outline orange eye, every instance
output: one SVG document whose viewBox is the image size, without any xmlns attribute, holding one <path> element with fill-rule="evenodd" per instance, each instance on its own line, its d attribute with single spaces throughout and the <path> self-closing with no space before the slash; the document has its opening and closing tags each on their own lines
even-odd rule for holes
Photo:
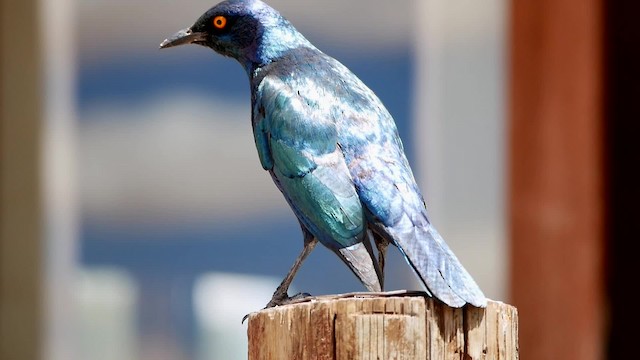
<svg viewBox="0 0 640 360">
<path fill-rule="evenodd" d="M 226 17 L 219 15 L 220 16 L 216 16 L 213 20 L 213 25 L 218 29 L 222 29 L 226 26 L 227 22 L 227 21 Z"/>
</svg>

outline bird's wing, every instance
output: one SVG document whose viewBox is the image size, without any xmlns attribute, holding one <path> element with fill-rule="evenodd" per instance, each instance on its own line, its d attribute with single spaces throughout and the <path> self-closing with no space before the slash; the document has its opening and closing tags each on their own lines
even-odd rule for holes
<svg viewBox="0 0 640 360">
<path fill-rule="evenodd" d="M 289 86 L 276 78 L 265 77 L 257 88 L 258 94 L 254 107 L 254 135 L 261 162 L 264 168 L 270 170 L 278 186 L 302 224 L 321 242 L 340 256 L 368 288 L 375 291 L 380 290 L 380 279 L 375 259 L 362 243 L 366 235 L 364 213 L 342 153 L 337 143 L 337 134 L 335 126 L 332 122 L 315 115 L 313 109 Z"/>
<path fill-rule="evenodd" d="M 342 101 L 340 114 L 334 120 L 338 127 L 339 141 L 360 200 L 364 206 L 369 226 L 388 241 L 397 245 L 429 291 L 435 296 L 449 305 L 458 307 L 468 303 L 478 306 L 485 306 L 486 299 L 477 285 L 429 221 L 427 217 L 426 207 L 407 160 L 393 119 L 374 93 L 346 68 L 334 60 L 331 64 L 333 73 L 323 78 L 339 78 L 344 85 L 337 101 Z M 332 88 L 341 88 L 333 83 Z"/>
<path fill-rule="evenodd" d="M 486 300 L 480 289 L 429 221 L 424 203 L 404 155 L 393 143 L 379 144 L 369 144 L 357 161 L 352 161 L 352 172 L 359 196 L 366 209 L 372 229 L 380 235 L 397 246 L 418 275 L 430 293 L 450 306 L 460 307 L 467 303 L 477 306 L 486 306 Z"/>
</svg>

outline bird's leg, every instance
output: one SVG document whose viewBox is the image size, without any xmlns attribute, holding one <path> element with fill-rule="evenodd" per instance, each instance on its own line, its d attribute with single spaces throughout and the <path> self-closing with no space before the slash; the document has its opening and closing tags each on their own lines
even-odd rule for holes
<svg viewBox="0 0 640 360">
<path fill-rule="evenodd" d="M 288 300 L 297 299 L 298 295 L 291 298 L 288 297 L 288 289 L 302 263 L 315 247 L 318 241 L 310 234 L 305 230 L 303 230 L 305 238 L 304 241 L 304 248 L 295 261 L 288 273 L 283 280 L 274 293 L 270 302 L 266 306 L 265 308 L 288 304 Z"/>
<path fill-rule="evenodd" d="M 386 252 L 388 247 L 390 243 L 385 239 L 377 234 L 374 233 L 374 238 L 378 252 L 378 262 L 380 269 L 382 285 L 384 284 L 384 271 Z"/>
</svg>

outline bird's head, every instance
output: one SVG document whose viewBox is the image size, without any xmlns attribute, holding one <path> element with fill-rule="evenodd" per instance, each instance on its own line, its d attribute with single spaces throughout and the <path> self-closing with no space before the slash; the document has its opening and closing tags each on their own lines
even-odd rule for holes
<svg viewBox="0 0 640 360">
<path fill-rule="evenodd" d="M 204 13 L 191 27 L 179 31 L 161 43 L 159 48 L 166 48 L 186 44 L 196 44 L 208 47 L 223 55 L 235 58 L 246 68 L 271 62 L 288 50 L 303 46 L 313 47 L 294 27 L 275 10 L 259 0 L 227 0 L 218 4 Z"/>
</svg>

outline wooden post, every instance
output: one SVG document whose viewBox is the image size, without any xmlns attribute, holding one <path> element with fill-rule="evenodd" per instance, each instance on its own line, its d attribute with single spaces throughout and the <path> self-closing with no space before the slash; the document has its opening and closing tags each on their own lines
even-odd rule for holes
<svg viewBox="0 0 640 360">
<path fill-rule="evenodd" d="M 401 359 L 428 359 L 432 360 L 449 359 L 473 360 L 480 359 L 518 359 L 518 328 L 516 308 L 499 302 L 490 301 L 486 309 L 467 307 L 460 309 L 451 308 L 431 299 L 420 296 L 360 298 L 318 298 L 313 301 L 262 310 L 249 316 L 248 330 L 249 346 L 249 360 L 306 359 L 341 360 L 374 359 L 378 360 Z"/>
</svg>

